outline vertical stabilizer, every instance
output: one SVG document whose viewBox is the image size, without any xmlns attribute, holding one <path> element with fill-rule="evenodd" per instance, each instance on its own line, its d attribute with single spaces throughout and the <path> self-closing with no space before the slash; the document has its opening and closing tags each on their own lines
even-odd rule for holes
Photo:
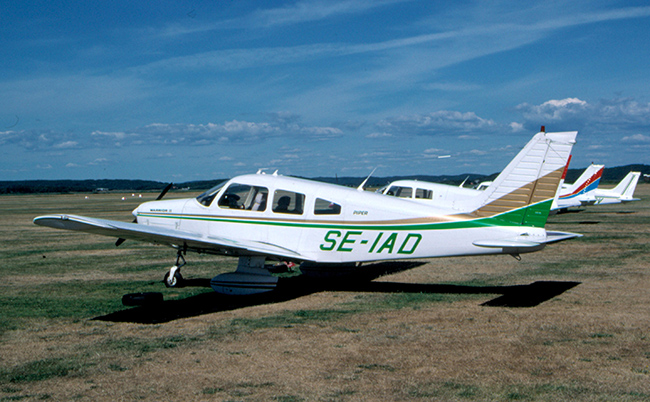
<svg viewBox="0 0 650 402">
<path fill-rule="evenodd" d="M 615 195 L 619 195 L 621 201 L 627 201 L 634 200 L 633 196 L 640 176 L 640 172 L 629 172 L 625 177 L 615 188 L 611 190 Z"/>
<path fill-rule="evenodd" d="M 541 132 L 535 135 L 494 181 L 484 193 L 477 197 L 466 200 L 463 207 L 473 211 L 472 215 L 480 217 L 495 216 L 509 224 L 543 227 L 546 221 L 553 200 L 557 193 L 559 184 L 578 132 L 569 132 L 549 133 Z"/>
<path fill-rule="evenodd" d="M 581 194 L 585 194 L 596 189 L 598 186 L 604 170 L 604 165 L 596 165 L 592 164 L 586 168 L 580 176 L 572 185 L 568 185 L 562 192 L 560 196 L 564 198 Z"/>
</svg>

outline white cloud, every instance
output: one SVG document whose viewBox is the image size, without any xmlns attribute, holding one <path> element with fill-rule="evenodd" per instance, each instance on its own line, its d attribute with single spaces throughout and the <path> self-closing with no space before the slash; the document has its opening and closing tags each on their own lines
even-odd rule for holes
<svg viewBox="0 0 650 402">
<path fill-rule="evenodd" d="M 110 161 L 106 158 L 97 158 L 93 161 L 88 163 L 88 165 L 94 166 L 97 165 L 103 165 L 108 163 Z"/>
<path fill-rule="evenodd" d="M 496 123 L 489 119 L 484 119 L 478 116 L 473 112 L 464 112 L 442 110 L 428 114 L 421 114 L 397 117 L 380 121 L 377 125 L 385 131 L 393 133 L 422 135 L 455 134 L 470 132 L 491 131 L 497 127 Z"/>
<path fill-rule="evenodd" d="M 524 125 L 520 123 L 515 122 L 511 122 L 509 125 L 511 128 L 513 133 L 514 132 L 519 132 L 524 130 Z"/>
<path fill-rule="evenodd" d="M 650 137 L 649 135 L 639 134 L 634 134 L 634 135 L 622 137 L 622 141 L 627 142 L 634 142 L 641 143 L 650 142 Z"/>
<path fill-rule="evenodd" d="M 57 144 L 54 145 L 54 148 L 63 149 L 71 148 L 75 148 L 78 146 L 78 142 L 76 141 L 67 141 Z"/>
<path fill-rule="evenodd" d="M 586 113 L 590 108 L 587 102 L 574 98 L 569 98 L 561 100 L 550 100 L 540 105 L 530 105 L 526 103 L 517 106 L 517 108 L 527 120 L 542 121 L 552 122 L 566 120 L 573 116 Z"/>
<path fill-rule="evenodd" d="M 300 23 L 317 21 L 349 14 L 356 14 L 364 12 L 376 7 L 397 2 L 401 2 L 402 0 L 362 2 L 352 0 L 334 1 L 312 1 L 299 1 L 282 7 L 264 10 L 259 10 L 250 16 L 250 23 L 254 26 L 262 27 L 281 26 Z"/>
<path fill-rule="evenodd" d="M 591 103 L 575 98 L 569 98 L 560 100 L 550 100 L 539 105 L 519 104 L 516 109 L 524 116 L 524 126 L 532 130 L 540 125 L 549 125 L 553 123 L 553 127 L 559 127 L 563 129 L 585 131 L 591 135 L 604 134 L 610 137 L 615 134 L 626 134 L 630 131 L 650 130 L 650 103 L 642 103 L 630 98 L 602 99 L 595 103 Z M 630 140 L 634 140 L 633 133 L 626 136 Z"/>
<path fill-rule="evenodd" d="M 365 138 L 373 139 L 376 138 L 388 138 L 393 137 L 393 135 L 389 133 L 385 132 L 373 132 L 373 133 L 366 135 Z"/>
<path fill-rule="evenodd" d="M 126 137 L 126 133 L 122 132 L 108 132 L 98 131 L 94 131 L 90 134 L 93 136 L 104 136 L 110 138 L 112 138 L 121 140 L 125 138 Z"/>
</svg>

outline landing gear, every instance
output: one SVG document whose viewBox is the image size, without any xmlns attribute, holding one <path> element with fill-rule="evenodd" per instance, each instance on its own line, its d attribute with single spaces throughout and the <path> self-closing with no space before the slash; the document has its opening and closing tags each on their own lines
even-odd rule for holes
<svg viewBox="0 0 650 402">
<path fill-rule="evenodd" d="M 183 280 L 182 276 L 180 272 L 180 268 L 186 264 L 184 257 L 182 255 L 182 251 L 178 250 L 177 256 L 176 263 L 164 277 L 164 283 L 166 287 L 178 287 L 182 285 Z"/>
</svg>

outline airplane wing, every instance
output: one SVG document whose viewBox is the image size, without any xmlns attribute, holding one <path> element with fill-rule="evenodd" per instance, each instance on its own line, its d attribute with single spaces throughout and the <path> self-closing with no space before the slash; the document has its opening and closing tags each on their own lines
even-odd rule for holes
<svg viewBox="0 0 650 402">
<path fill-rule="evenodd" d="M 215 254 L 234 256 L 260 256 L 264 255 L 268 256 L 307 261 L 309 259 L 292 250 L 268 243 L 246 240 L 212 236 L 207 236 L 180 230 L 109 220 L 72 215 L 52 215 L 37 217 L 33 220 L 35 224 L 54 228 L 72 230 L 120 238 L 147 242 L 164 245 L 179 249 Z"/>
</svg>

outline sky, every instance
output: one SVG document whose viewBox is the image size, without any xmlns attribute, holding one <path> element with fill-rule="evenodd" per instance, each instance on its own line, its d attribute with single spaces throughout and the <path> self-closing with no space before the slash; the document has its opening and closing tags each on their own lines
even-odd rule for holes
<svg viewBox="0 0 650 402">
<path fill-rule="evenodd" d="M 650 8 L 645 1 L 515 1 L 301 0 L 295 1 L 201 0 L 111 1 L 0 1 L 0 180 L 55 179 L 140 179 L 178 182 L 224 178 L 265 169 L 295 176 L 366 176 L 376 167 L 375 176 L 412 175 L 489 174 L 501 171 L 543 124 L 547 131 L 579 131 L 570 168 L 583 168 L 592 162 L 612 167 L 635 163 L 650 164 Z"/>
</svg>

